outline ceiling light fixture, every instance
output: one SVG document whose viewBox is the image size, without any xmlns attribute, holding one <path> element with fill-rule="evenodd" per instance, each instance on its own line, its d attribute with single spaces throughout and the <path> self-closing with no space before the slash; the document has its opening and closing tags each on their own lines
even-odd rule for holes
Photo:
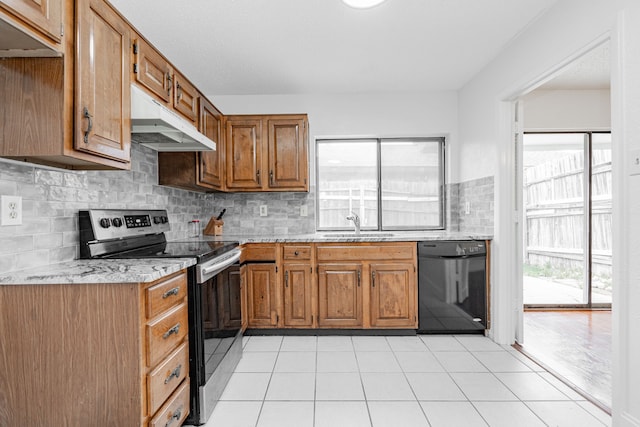
<svg viewBox="0 0 640 427">
<path fill-rule="evenodd" d="M 371 8 L 376 6 L 384 2 L 386 0 L 342 0 L 345 4 L 349 6 L 354 8 L 361 9 Z"/>
</svg>

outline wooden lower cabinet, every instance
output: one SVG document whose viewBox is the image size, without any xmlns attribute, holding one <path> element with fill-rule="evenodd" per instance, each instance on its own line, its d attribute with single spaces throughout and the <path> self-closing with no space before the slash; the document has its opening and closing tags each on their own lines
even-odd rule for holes
<svg viewBox="0 0 640 427">
<path fill-rule="evenodd" d="M 363 326 L 363 295 L 361 283 L 362 279 L 362 264 L 318 264 L 318 327 L 358 328 Z"/>
<path fill-rule="evenodd" d="M 416 305 L 417 295 L 416 272 L 414 264 L 406 263 L 379 263 L 381 264 L 370 264 L 370 323 L 372 327 L 399 327 L 416 328 L 417 314 Z"/>
<path fill-rule="evenodd" d="M 247 264 L 242 267 L 245 271 L 247 299 L 247 315 L 248 327 L 273 327 L 277 326 L 279 319 L 277 307 L 276 274 L 276 265 L 272 263 L 257 263 L 253 264 Z"/>
<path fill-rule="evenodd" d="M 244 245 L 242 259 L 245 264 L 242 268 L 243 300 L 246 307 L 244 321 L 249 328 L 341 328 L 358 329 L 377 328 L 417 329 L 417 247 L 415 242 L 377 242 L 373 243 L 253 243 Z"/>
<path fill-rule="evenodd" d="M 302 263 L 287 263 L 283 264 L 284 283 L 283 292 L 283 327 L 302 327 L 309 328 L 313 326 L 313 309 L 312 305 L 313 297 L 313 282 L 312 273 L 313 269 L 310 262 Z"/>
<path fill-rule="evenodd" d="M 151 283 L 12 285 L 0 286 L 0 335 L 5 345 L 0 345 L 0 426 L 23 426 L 38 427 L 61 426 L 180 426 L 189 412 L 189 381 L 187 305 L 186 296 L 187 276 L 185 270 Z M 159 306 L 158 294 L 162 302 Z"/>
</svg>

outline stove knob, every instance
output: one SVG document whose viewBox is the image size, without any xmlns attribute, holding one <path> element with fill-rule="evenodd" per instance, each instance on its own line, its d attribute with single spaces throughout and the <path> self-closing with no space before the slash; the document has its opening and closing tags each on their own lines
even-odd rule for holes
<svg viewBox="0 0 640 427">
<path fill-rule="evenodd" d="M 162 218 L 158 216 L 154 216 L 153 219 L 154 224 L 160 224 L 162 219 Z"/>
<path fill-rule="evenodd" d="M 114 227 L 121 227 L 123 224 L 122 219 L 118 217 L 112 219 L 112 223 Z"/>
<path fill-rule="evenodd" d="M 99 222 L 101 227 L 104 228 L 109 228 L 111 224 L 110 220 L 107 218 L 101 218 Z"/>
<path fill-rule="evenodd" d="M 168 218 L 166 216 L 162 216 L 161 219 L 161 221 L 163 224 L 168 223 Z"/>
</svg>

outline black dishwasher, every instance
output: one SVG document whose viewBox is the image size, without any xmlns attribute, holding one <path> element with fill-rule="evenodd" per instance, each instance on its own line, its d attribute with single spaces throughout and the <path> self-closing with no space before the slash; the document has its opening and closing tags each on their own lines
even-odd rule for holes
<svg viewBox="0 0 640 427">
<path fill-rule="evenodd" d="M 483 333 L 487 326 L 486 252 L 485 241 L 427 241 L 429 242 L 418 242 L 418 302 L 419 324 L 418 333 Z"/>
</svg>

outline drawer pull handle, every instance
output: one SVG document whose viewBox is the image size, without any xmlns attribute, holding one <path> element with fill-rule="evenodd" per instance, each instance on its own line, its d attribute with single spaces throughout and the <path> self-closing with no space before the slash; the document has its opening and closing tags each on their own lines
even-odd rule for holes
<svg viewBox="0 0 640 427">
<path fill-rule="evenodd" d="M 167 291 L 163 294 L 162 299 L 165 299 L 173 295 L 178 295 L 179 291 L 180 288 L 178 286 Z"/>
<path fill-rule="evenodd" d="M 165 427 L 167 427 L 171 425 L 175 420 L 179 420 L 182 416 L 182 406 L 178 408 L 169 419 L 165 425 Z"/>
<path fill-rule="evenodd" d="M 181 326 L 179 322 L 178 324 L 177 324 L 168 330 L 163 334 L 163 339 L 167 339 L 168 338 L 173 334 L 177 334 L 179 331 Z"/>
<path fill-rule="evenodd" d="M 298 256 L 299 254 L 300 253 L 296 250 L 295 252 L 294 250 L 294 256 Z"/>
<path fill-rule="evenodd" d="M 180 364 L 171 372 L 169 376 L 165 379 L 164 384 L 168 384 L 173 378 L 178 378 L 180 375 L 182 367 L 182 365 Z"/>
</svg>

